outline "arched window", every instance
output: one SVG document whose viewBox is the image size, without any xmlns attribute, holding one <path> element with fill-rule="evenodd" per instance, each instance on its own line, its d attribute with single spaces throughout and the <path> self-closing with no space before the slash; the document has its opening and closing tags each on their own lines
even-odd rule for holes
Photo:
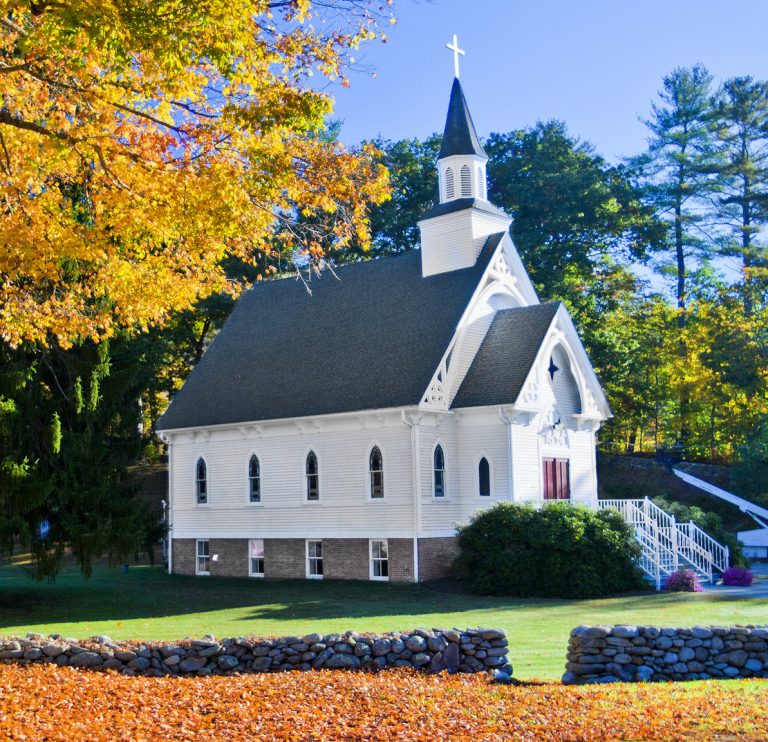
<svg viewBox="0 0 768 742">
<path fill-rule="evenodd" d="M 384 497 L 383 460 L 380 449 L 375 445 L 370 453 L 369 460 L 370 496 L 373 499 L 380 499 Z"/>
<path fill-rule="evenodd" d="M 260 475 L 260 463 L 258 457 L 255 455 L 251 455 L 249 462 L 248 472 L 249 486 L 249 501 L 252 503 L 259 503 L 261 500 Z"/>
<path fill-rule="evenodd" d="M 201 458 L 199 458 L 196 465 L 196 499 L 198 504 L 207 504 L 207 467 L 205 461 Z"/>
<path fill-rule="evenodd" d="M 442 447 L 438 444 L 435 448 L 433 458 L 433 471 L 434 497 L 441 498 L 445 496 L 445 461 Z"/>
<path fill-rule="evenodd" d="M 455 194 L 454 173 L 452 168 L 448 167 L 445 172 L 445 193 L 446 199 L 450 199 L 454 198 Z"/>
<path fill-rule="evenodd" d="M 306 461 L 306 499 L 309 501 L 319 501 L 319 470 L 317 457 L 314 451 L 310 451 L 307 456 Z"/>
<path fill-rule="evenodd" d="M 461 169 L 460 180 L 461 178 L 461 193 L 462 197 L 472 196 L 471 173 L 470 167 L 468 165 L 464 165 Z"/>
<path fill-rule="evenodd" d="M 481 198 L 485 198 L 485 191 L 483 175 L 482 167 L 478 166 L 476 171 L 477 175 L 477 195 Z"/>
<path fill-rule="evenodd" d="M 478 487 L 479 495 L 485 497 L 489 497 L 491 493 L 491 489 L 490 466 L 488 461 L 484 456 L 480 460 L 478 467 Z"/>
</svg>

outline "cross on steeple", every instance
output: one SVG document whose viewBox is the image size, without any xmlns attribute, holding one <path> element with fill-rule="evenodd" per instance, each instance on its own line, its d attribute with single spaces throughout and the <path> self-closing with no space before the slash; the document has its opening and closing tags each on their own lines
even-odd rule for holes
<svg viewBox="0 0 768 742">
<path fill-rule="evenodd" d="M 454 63 L 455 77 L 459 79 L 459 55 L 465 56 L 465 51 L 459 48 L 458 43 L 457 35 L 454 33 L 452 43 L 446 44 L 446 47 L 453 52 L 454 58 Z"/>
</svg>

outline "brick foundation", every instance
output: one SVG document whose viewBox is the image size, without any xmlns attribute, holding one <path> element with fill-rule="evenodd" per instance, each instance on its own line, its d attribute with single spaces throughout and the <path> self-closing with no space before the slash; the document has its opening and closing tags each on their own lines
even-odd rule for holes
<svg viewBox="0 0 768 742">
<path fill-rule="evenodd" d="M 264 539 L 265 559 L 264 573 L 266 579 L 306 579 L 306 570 L 305 543 L 304 539 Z"/>
<path fill-rule="evenodd" d="M 388 539 L 389 559 L 389 578 L 390 582 L 414 582 L 414 558 L 413 539 Z"/>
<path fill-rule="evenodd" d="M 456 539 L 452 537 L 439 537 L 437 538 L 422 538 L 418 539 L 419 559 L 419 581 L 423 582 L 453 576 L 453 562 L 458 553 Z"/>
<path fill-rule="evenodd" d="M 195 575 L 195 539 L 174 539 L 172 542 L 172 563 L 173 573 L 183 575 Z"/>
<path fill-rule="evenodd" d="M 352 580 L 370 580 L 369 539 L 323 539 L 323 566 L 325 579 Z M 306 548 L 304 539 L 264 539 L 264 575 L 266 579 L 306 579 Z M 248 539 L 210 539 L 210 556 L 219 555 L 217 560 L 210 559 L 210 577 L 248 577 Z M 389 581 L 394 582 L 413 582 L 413 539 L 388 539 L 389 555 Z M 173 539 L 173 573 L 184 575 L 196 575 L 196 539 Z"/>
<path fill-rule="evenodd" d="M 369 555 L 369 539 L 323 539 L 323 556 L 324 578 L 331 579 L 370 580 Z"/>
</svg>

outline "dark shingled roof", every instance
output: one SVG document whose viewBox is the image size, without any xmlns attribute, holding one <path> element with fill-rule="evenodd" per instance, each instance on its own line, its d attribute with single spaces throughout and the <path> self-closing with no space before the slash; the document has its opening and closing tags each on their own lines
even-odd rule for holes
<svg viewBox="0 0 768 742">
<path fill-rule="evenodd" d="M 498 311 L 452 404 L 454 408 L 509 404 L 516 401 L 541 345 L 561 303 L 553 302 L 524 307 L 512 308 Z"/>
<path fill-rule="evenodd" d="M 454 155 L 475 155 L 487 157 L 479 141 L 460 82 L 456 77 L 452 86 L 449 105 L 439 158 L 440 159 Z"/>
<path fill-rule="evenodd" d="M 290 278 L 261 283 L 244 293 L 227 322 L 173 400 L 157 426 L 162 430 L 396 407 L 419 403 L 454 333 L 459 320 L 504 233 L 489 236 L 475 266 L 422 278 L 420 252 L 339 267 L 336 271 L 339 281 L 328 271 L 310 281 L 311 297 L 301 282 Z"/>
<path fill-rule="evenodd" d="M 506 213 L 489 202 L 484 200 L 468 197 L 466 198 L 461 198 L 437 204 L 421 216 L 419 221 L 460 211 L 469 208 L 475 208 L 493 214 L 504 216 L 511 220 L 511 218 Z"/>
</svg>

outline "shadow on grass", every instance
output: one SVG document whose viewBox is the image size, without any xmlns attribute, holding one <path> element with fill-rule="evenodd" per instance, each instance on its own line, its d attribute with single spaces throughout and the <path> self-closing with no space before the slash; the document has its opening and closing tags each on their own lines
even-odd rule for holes
<svg viewBox="0 0 768 742">
<path fill-rule="evenodd" d="M 491 612 L 515 610 L 558 612 L 579 609 L 579 613 L 617 614 L 631 609 L 658 608 L 682 602 L 679 594 L 655 594 L 618 596 L 614 598 L 583 601 L 503 598 L 476 596 L 457 589 L 446 590 L 444 586 L 406 585 L 369 582 L 328 581 L 265 581 L 242 578 L 222 578 L 208 579 L 165 574 L 160 567 L 133 567 L 127 572 L 98 565 L 91 580 L 86 580 L 73 568 L 66 569 L 54 584 L 33 582 L 18 566 L 0 567 L 0 632 L 9 627 L 169 618 L 216 611 L 237 610 L 236 620 L 245 623 L 255 621 L 308 621 L 338 619 L 385 618 L 389 616 L 424 616 L 436 621 L 435 615 L 485 610 Z M 739 596 L 708 594 L 707 600 L 725 603 L 739 601 Z M 693 600 L 699 596 L 684 596 Z"/>
</svg>

